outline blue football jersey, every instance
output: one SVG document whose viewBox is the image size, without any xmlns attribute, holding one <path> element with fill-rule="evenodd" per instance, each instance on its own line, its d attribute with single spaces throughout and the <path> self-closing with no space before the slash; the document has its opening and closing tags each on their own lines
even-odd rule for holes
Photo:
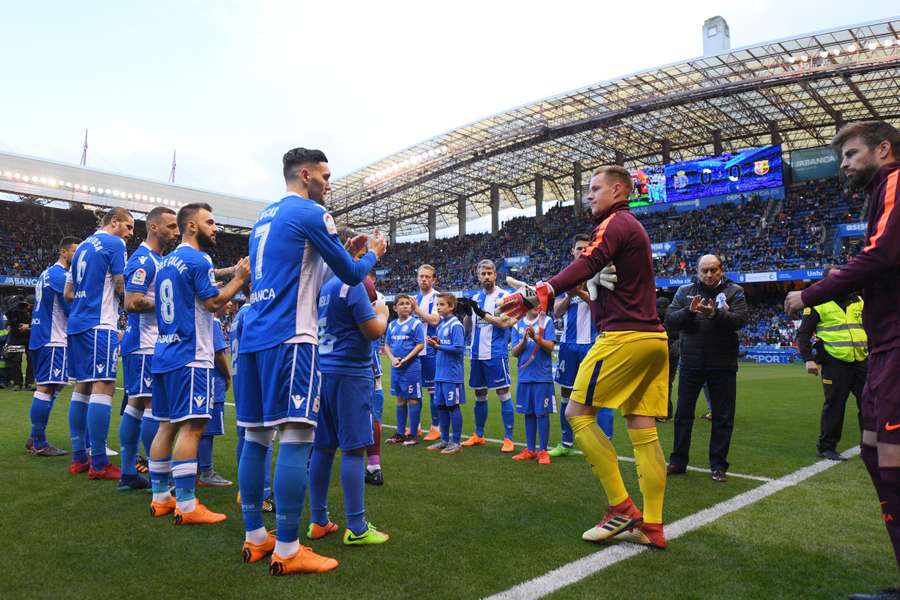
<svg viewBox="0 0 900 600">
<path fill-rule="evenodd" d="M 237 365 L 244 318 L 250 307 L 249 303 L 244 303 L 233 317 L 230 329 L 231 360 L 232 374 L 235 375 L 237 371 Z"/>
<path fill-rule="evenodd" d="M 394 357 L 399 358 L 403 358 L 407 356 L 417 344 L 424 343 L 425 335 L 425 325 L 415 317 L 411 317 L 402 322 L 398 319 L 391 322 L 388 327 L 386 337 L 387 343 Z"/>
<path fill-rule="evenodd" d="M 142 243 L 132 254 L 128 259 L 125 269 L 126 292 L 139 292 L 152 299 L 156 297 L 154 283 L 159 262 L 163 258 L 151 249 L 146 243 Z M 138 352 L 145 354 L 153 354 L 158 330 L 155 311 L 140 313 L 129 313 L 127 325 L 122 341 L 122 355 Z"/>
<path fill-rule="evenodd" d="M 464 366 L 465 334 L 463 325 L 454 315 L 441 320 L 438 326 L 436 336 L 439 340 L 441 346 L 436 350 L 435 373 L 435 382 L 464 383 Z"/>
<path fill-rule="evenodd" d="M 526 342 L 523 352 L 518 358 L 518 370 L 517 381 L 523 383 L 553 383 L 552 354 L 539 348 L 535 353 L 536 344 L 535 340 L 530 339 Z M 544 340 L 556 341 L 556 331 L 552 320 L 548 315 L 544 315 L 530 322 L 525 318 L 520 319 L 513 328 L 512 337 L 512 343 L 517 345 L 524 336 L 525 330 L 530 326 L 538 333 L 541 326 L 540 321 L 543 320 L 543 330 L 542 335 Z"/>
<path fill-rule="evenodd" d="M 317 302 L 323 282 L 330 277 L 329 269 L 342 281 L 350 285 L 359 284 L 376 263 L 375 253 L 367 252 L 360 260 L 354 260 L 340 242 L 333 219 L 322 205 L 295 194 L 290 194 L 263 210 L 253 229 L 249 241 L 249 253 L 252 288 L 251 309 L 245 317 L 245 329 L 241 342 L 241 353 L 257 352 L 287 342 L 317 344 Z"/>
<path fill-rule="evenodd" d="M 35 303 L 33 308 L 30 334 L 29 349 L 33 350 L 45 346 L 54 346 L 61 347 L 67 345 L 67 337 L 66 333 L 69 305 L 64 299 L 64 291 L 67 270 L 61 263 L 57 262 L 46 269 L 42 272 L 35 287 Z"/>
<path fill-rule="evenodd" d="M 346 285 L 336 276 L 327 281 L 321 290 L 318 308 L 319 363 L 321 372 L 367 377 L 372 377 L 372 341 L 365 337 L 357 326 L 377 316 L 370 302 L 364 285 L 360 283 L 353 286 Z"/>
<path fill-rule="evenodd" d="M 226 350 L 229 346 L 225 339 L 222 323 L 218 318 L 213 318 L 213 349 L 215 353 Z M 225 388 L 226 378 L 225 374 L 221 373 L 218 368 L 214 368 L 212 372 L 215 392 L 214 402 L 224 402 L 225 396 Z"/>
<path fill-rule="evenodd" d="M 592 317 L 589 304 L 578 297 L 572 297 L 567 310 L 563 317 L 563 331 L 560 339 L 560 343 L 593 344 L 597 335 L 596 326 Z"/>
<path fill-rule="evenodd" d="M 74 287 L 74 298 L 71 305 L 67 328 L 67 334 L 79 333 L 93 328 L 117 330 L 120 306 L 111 277 L 123 274 L 125 265 L 126 247 L 123 239 L 103 231 L 97 231 L 78 246 L 73 256 L 67 280 L 72 282 Z"/>
<path fill-rule="evenodd" d="M 161 261 L 158 268 L 155 284 L 156 305 L 155 309 L 158 331 L 152 368 L 153 373 L 165 373 L 184 366 L 212 368 L 214 349 L 214 317 L 202 302 L 219 294 L 215 286 L 212 260 L 207 254 L 183 243 Z"/>
<path fill-rule="evenodd" d="M 415 297 L 418 306 L 422 308 L 429 314 L 437 314 L 437 310 L 436 303 L 438 291 L 433 288 L 429 293 L 425 294 L 418 292 Z M 438 325 L 425 325 L 426 329 L 425 333 L 426 337 L 432 337 L 436 335 Z M 435 355 L 435 349 L 426 344 L 423 349 L 421 355 L 431 357 Z"/>
<path fill-rule="evenodd" d="M 510 336 L 510 329 L 495 326 L 485 320 L 473 315 L 473 328 L 471 354 L 471 359 L 485 360 L 493 358 L 506 358 L 508 354 L 508 348 Z M 507 296 L 510 293 L 496 286 L 493 291 L 489 294 L 483 290 L 478 291 L 472 298 L 484 311 L 493 315 L 497 301 Z"/>
</svg>

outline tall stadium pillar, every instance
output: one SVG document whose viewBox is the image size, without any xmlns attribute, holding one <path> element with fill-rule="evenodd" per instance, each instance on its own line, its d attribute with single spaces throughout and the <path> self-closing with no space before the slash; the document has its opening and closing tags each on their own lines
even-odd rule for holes
<svg viewBox="0 0 900 600">
<path fill-rule="evenodd" d="M 429 206 L 428 211 L 428 228 L 429 232 L 428 237 L 430 245 L 434 243 L 436 239 L 436 207 L 432 206 Z"/>
<path fill-rule="evenodd" d="M 395 217 L 392 217 L 389 222 L 389 242 L 392 246 L 396 244 L 397 230 L 397 221 Z"/>
<path fill-rule="evenodd" d="M 574 162 L 573 181 L 574 214 L 576 217 L 580 217 L 582 213 L 582 174 L 583 168 L 580 162 Z"/>
<path fill-rule="evenodd" d="M 458 234 L 460 238 L 464 237 L 466 234 L 466 226 L 467 216 L 466 197 L 460 194 L 457 198 L 457 207 L 458 229 Z"/>
<path fill-rule="evenodd" d="M 667 164 L 671 162 L 671 142 L 667 139 L 663 139 L 661 142 L 661 146 L 660 150 L 663 164 Z"/>
<path fill-rule="evenodd" d="M 782 143 L 782 138 L 776 121 L 769 121 L 768 123 L 770 135 L 770 143 L 773 145 L 777 145 Z"/>
<path fill-rule="evenodd" d="M 712 130 L 713 154 L 717 156 L 720 155 L 724 152 L 721 130 Z"/>
<path fill-rule="evenodd" d="M 625 156 L 622 152 L 617 150 L 616 152 L 615 150 L 615 156 L 614 160 L 616 165 L 623 166 L 624 166 L 625 160 Z"/>
<path fill-rule="evenodd" d="M 499 230 L 499 225 L 500 187 L 497 183 L 491 185 L 490 192 L 491 227 L 492 234 L 496 234 Z"/>
<path fill-rule="evenodd" d="M 544 213 L 543 208 L 543 199 L 544 195 L 543 176 L 540 174 L 535 174 L 535 192 L 534 196 L 535 204 L 535 215 L 538 220 L 542 219 Z"/>
</svg>

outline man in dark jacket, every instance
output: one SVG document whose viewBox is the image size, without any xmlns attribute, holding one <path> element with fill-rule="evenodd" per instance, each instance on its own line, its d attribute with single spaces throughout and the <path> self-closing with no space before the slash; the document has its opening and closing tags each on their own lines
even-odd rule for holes
<svg viewBox="0 0 900 600">
<path fill-rule="evenodd" d="M 27 371 L 24 378 L 22 370 L 23 362 L 27 358 L 26 354 L 30 336 L 31 311 L 24 297 L 16 297 L 11 308 L 7 312 L 7 327 L 9 331 L 6 349 L 7 361 L 11 380 L 15 389 L 21 390 L 27 388 L 32 389 L 34 380 L 33 371 L 30 364 L 30 360 L 25 363 Z"/>
<path fill-rule="evenodd" d="M 668 474 L 685 474 L 688 463 L 692 429 L 697 398 L 704 384 L 708 385 L 712 411 L 712 429 L 709 448 L 709 461 L 713 480 L 721 482 L 727 481 L 726 473 L 729 466 L 727 459 L 733 428 L 735 411 L 737 362 L 739 344 L 737 332 L 746 324 L 748 317 L 747 305 L 743 289 L 726 278 L 721 260 L 715 255 L 704 255 L 698 262 L 698 282 L 680 287 L 666 313 L 665 324 L 668 331 L 681 331 L 679 382 L 679 397 L 675 417 L 675 440 L 668 467 Z"/>
<path fill-rule="evenodd" d="M 672 399 L 671 401 L 672 387 L 677 371 L 680 358 L 680 336 L 681 334 L 679 330 L 671 330 L 665 326 L 665 316 L 671 301 L 665 297 L 659 297 L 657 300 L 657 309 L 659 317 L 665 328 L 668 336 L 669 358 L 669 377 L 668 392 L 667 413 L 666 417 L 657 417 L 657 421 L 662 422 L 666 422 L 672 418 L 673 410 Z"/>
</svg>

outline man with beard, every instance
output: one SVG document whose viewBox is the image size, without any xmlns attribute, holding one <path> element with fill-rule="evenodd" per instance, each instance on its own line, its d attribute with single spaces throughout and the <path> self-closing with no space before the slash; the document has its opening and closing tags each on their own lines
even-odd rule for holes
<svg viewBox="0 0 900 600">
<path fill-rule="evenodd" d="M 678 404 L 675 415 L 675 438 L 667 472 L 671 475 L 686 474 L 697 398 L 704 385 L 708 385 L 712 417 L 712 428 L 709 446 L 709 460 L 712 480 L 725 483 L 728 466 L 727 456 L 733 430 L 736 399 L 736 381 L 739 344 L 737 332 L 747 323 L 748 311 L 743 289 L 726 278 L 721 260 L 715 255 L 705 255 L 698 261 L 697 282 L 679 287 L 666 313 L 665 323 L 668 330 L 681 332 Z"/>
<path fill-rule="evenodd" d="M 122 342 L 123 380 L 128 403 L 123 412 L 119 431 L 121 451 L 121 477 L 118 484 L 120 490 L 142 490 L 150 487 L 149 482 L 138 474 L 135 462 L 137 456 L 139 440 L 143 438 L 148 452 L 158 428 L 158 421 L 153 418 L 151 406 L 152 388 L 152 361 L 158 331 L 155 315 L 155 297 L 154 286 L 158 265 L 162 258 L 177 242 L 179 233 L 175 211 L 165 207 L 156 207 L 148 213 L 146 220 L 147 238 L 130 256 L 125 268 L 125 308 L 128 313 L 128 322 Z"/>
<path fill-rule="evenodd" d="M 152 516 L 159 517 L 175 511 L 174 524 L 179 525 L 213 524 L 224 521 L 226 516 L 209 510 L 197 500 L 195 493 L 198 464 L 197 455 L 199 442 L 210 416 L 213 392 L 214 313 L 224 307 L 249 279 L 249 260 L 245 257 L 235 265 L 234 278 L 220 289 L 216 288 L 212 260 L 205 251 L 214 247 L 217 230 L 210 205 L 195 203 L 180 208 L 177 217 L 177 226 L 182 235 L 182 243 L 159 263 L 154 286 L 156 319 L 158 326 L 152 369 L 153 377 L 153 414 L 161 423 L 151 446 L 150 469 L 153 495 L 150 510 Z M 171 473 L 177 495 L 172 497 L 167 484 Z"/>
<path fill-rule="evenodd" d="M 868 376 L 862 399 L 862 435 L 861 454 L 880 500 L 885 525 L 893 546 L 895 556 L 900 566 L 900 396 L 897 392 L 897 378 L 900 373 L 900 210 L 896 207 L 900 198 L 900 131 L 884 121 L 866 121 L 844 125 L 832 140 L 832 148 L 839 157 L 842 171 L 852 188 L 869 193 L 865 247 L 848 264 L 806 290 L 787 293 L 785 311 L 792 315 L 806 307 L 845 297 L 851 292 L 861 289 L 864 302 L 862 317 L 869 343 Z M 873 595 L 858 594 L 849 597 L 860 599 L 879 599 L 900 598 L 900 587 Z"/>
</svg>

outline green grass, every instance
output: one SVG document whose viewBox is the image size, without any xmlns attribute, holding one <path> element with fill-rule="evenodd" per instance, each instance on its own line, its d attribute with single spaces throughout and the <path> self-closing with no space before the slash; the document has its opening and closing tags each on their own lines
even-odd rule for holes
<svg viewBox="0 0 900 600">
<path fill-rule="evenodd" d="M 233 489 L 199 491 L 205 504 L 230 516 L 222 526 L 175 529 L 168 520 L 148 517 L 148 495 L 116 492 L 112 482 L 92 482 L 66 473 L 67 460 L 27 457 L 22 446 L 27 435 L 30 394 L 0 391 L 0 530 L 10 546 L 0 580 L 2 598 L 158 597 L 171 594 L 229 598 L 268 597 L 362 598 L 380 596 L 438 598 L 475 598 L 504 590 L 599 549 L 580 540 L 580 533 L 597 520 L 606 504 L 582 457 L 559 459 L 548 467 L 513 462 L 493 444 L 447 457 L 416 448 L 383 447 L 386 486 L 367 489 L 367 516 L 393 538 L 384 547 L 344 548 L 335 535 L 309 545 L 342 562 L 337 572 L 283 579 L 266 577 L 266 566 L 240 564 L 241 520 Z M 666 552 L 643 553 L 555 594 L 559 598 L 606 597 L 838 598 L 847 592 L 895 585 L 895 568 L 872 489 L 858 458 L 675 540 Z M 777 478 L 813 462 L 821 399 L 821 385 L 798 366 L 746 365 L 739 374 L 736 427 L 730 458 L 733 471 Z M 736 478 L 719 485 L 700 472 L 669 481 L 665 520 L 672 522 L 760 484 Z M 215 442 L 216 469 L 234 480 L 234 410 L 226 409 L 227 434 Z M 68 448 L 68 388 L 54 409 L 47 436 L 56 444 Z M 692 465 L 705 466 L 709 423 L 696 420 Z M 341 493 L 336 472 L 329 503 L 336 522 L 343 524 Z M 487 435 L 501 438 L 500 408 L 492 395 Z M 631 455 L 623 420 L 617 418 L 615 443 L 621 455 Z M 858 443 L 852 409 L 846 420 L 842 449 Z M 621 463 L 626 485 L 640 498 L 633 465 Z M 664 451 L 671 450 L 672 423 L 659 426 Z M 464 410 L 467 433 L 473 424 L 471 396 Z M 117 447 L 118 416 L 113 417 L 110 446 Z M 385 423 L 394 423 L 393 402 L 386 400 Z M 554 419 L 550 442 L 558 441 L 558 421 Z M 522 441 L 522 420 L 517 421 L 517 440 Z"/>
</svg>

